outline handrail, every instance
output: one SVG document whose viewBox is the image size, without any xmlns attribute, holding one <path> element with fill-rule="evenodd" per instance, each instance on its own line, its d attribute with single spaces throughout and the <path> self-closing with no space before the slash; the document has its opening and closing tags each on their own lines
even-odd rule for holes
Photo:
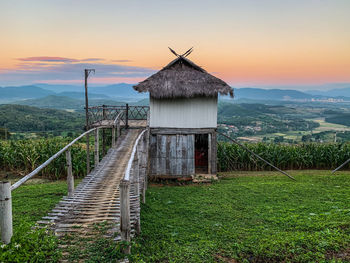
<svg viewBox="0 0 350 263">
<path fill-rule="evenodd" d="M 11 191 L 13 191 L 35 175 L 37 174 L 54 160 L 58 157 L 63 153 L 75 143 L 87 134 L 91 133 L 92 132 L 98 128 L 94 128 L 85 132 L 68 144 L 63 148 L 51 157 L 41 165 L 34 170 L 30 173 L 22 178 L 11 186 Z"/>
<path fill-rule="evenodd" d="M 10 244 L 13 233 L 12 214 L 12 203 L 11 192 L 36 175 L 64 152 L 66 153 L 67 180 L 68 190 L 68 197 L 72 197 L 74 193 L 74 177 L 72 171 L 71 146 L 83 137 L 94 131 L 95 133 L 95 168 L 99 161 L 99 132 L 98 132 L 100 128 L 111 128 L 110 126 L 103 125 L 93 128 L 83 133 L 68 144 L 52 156 L 42 164 L 30 173 L 22 178 L 11 186 L 10 182 L 0 182 L 0 207 L 3 209 L 0 209 L 0 215 L 1 241 L 6 244 Z M 116 146 L 115 145 L 115 128 L 113 124 L 112 129 L 112 147 Z M 117 126 L 118 134 L 118 138 L 120 135 L 119 122 Z M 122 115 L 116 116 L 118 117 Z"/>
<path fill-rule="evenodd" d="M 114 121 L 113 124 L 116 125 L 118 121 L 121 117 L 121 116 L 124 112 L 125 111 L 120 111 L 122 112 L 119 112 Z"/>
<path fill-rule="evenodd" d="M 147 130 L 146 129 L 142 131 L 137 138 L 134 144 L 131 156 L 128 162 L 124 177 L 124 180 L 129 181 L 130 177 L 130 172 L 132 165 L 133 162 L 135 157 L 136 151 L 138 144 L 138 143 L 140 139 Z"/>
</svg>

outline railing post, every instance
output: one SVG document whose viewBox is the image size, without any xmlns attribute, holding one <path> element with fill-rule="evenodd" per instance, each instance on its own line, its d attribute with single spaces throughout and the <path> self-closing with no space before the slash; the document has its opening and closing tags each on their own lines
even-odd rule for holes
<svg viewBox="0 0 350 263">
<path fill-rule="evenodd" d="M 95 136 L 94 149 L 94 159 L 95 169 L 99 163 L 99 128 L 96 128 L 94 132 Z"/>
<path fill-rule="evenodd" d="M 72 165 L 71 152 L 70 148 L 66 151 L 66 155 L 67 173 L 67 179 L 68 193 L 68 197 L 72 197 L 74 192 L 74 178 L 72 170 Z"/>
<path fill-rule="evenodd" d="M 139 152 L 138 148 L 136 148 L 135 156 L 132 171 L 132 175 L 134 187 L 135 191 L 134 189 L 136 200 L 136 220 L 135 229 L 137 234 L 140 234 L 141 230 L 140 213 L 140 175 L 139 164 L 140 164 L 138 156 Z"/>
<path fill-rule="evenodd" d="M 146 197 L 147 179 L 147 153 L 148 155 L 147 146 L 147 137 L 146 139 L 147 134 L 147 132 L 144 136 L 142 143 L 142 178 L 143 182 L 142 187 L 142 203 L 146 204 Z"/>
<path fill-rule="evenodd" d="M 112 147 L 115 147 L 116 140 L 116 136 L 114 135 L 116 135 L 116 131 L 114 125 L 112 128 Z"/>
<path fill-rule="evenodd" d="M 208 174 L 212 174 L 212 168 L 211 170 L 212 164 L 212 142 L 211 133 L 209 133 L 208 136 Z"/>
<path fill-rule="evenodd" d="M 128 125 L 129 111 L 129 106 L 130 105 L 126 104 L 126 109 L 125 124 L 125 125 L 126 130 L 129 126 Z"/>
<path fill-rule="evenodd" d="M 106 129 L 102 128 L 102 156 L 105 156 L 106 152 L 106 139 L 105 130 Z M 102 105 L 103 115 L 103 120 L 106 120 L 106 105 Z"/>
<path fill-rule="evenodd" d="M 6 244 L 10 244 L 13 233 L 12 216 L 12 207 L 11 188 L 10 190 L 11 185 L 10 182 L 6 181 L 1 181 L 0 184 L 0 223 L 1 237 L 1 241 Z"/>
<path fill-rule="evenodd" d="M 117 122 L 117 138 L 119 138 L 121 134 L 120 125 L 120 119 L 118 119 Z"/>
<path fill-rule="evenodd" d="M 131 232 L 130 215 L 130 182 L 126 180 L 122 180 L 120 183 L 120 225 L 121 237 L 122 241 L 130 242 L 131 240 L 131 235 L 130 237 Z M 130 246 L 128 243 L 126 248 L 122 251 L 126 254 L 130 254 Z"/>
<path fill-rule="evenodd" d="M 91 173 L 90 172 L 90 138 L 89 134 L 90 133 L 86 134 L 86 158 L 87 174 Z M 88 126 L 87 129 L 88 131 Z"/>
</svg>

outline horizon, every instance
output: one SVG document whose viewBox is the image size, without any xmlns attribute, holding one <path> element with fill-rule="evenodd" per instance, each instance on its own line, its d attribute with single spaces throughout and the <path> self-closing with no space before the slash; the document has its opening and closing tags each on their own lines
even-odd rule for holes
<svg viewBox="0 0 350 263">
<path fill-rule="evenodd" d="M 274 0 L 258 1 L 223 1 L 219 4 L 203 0 L 198 8 L 198 1 L 186 1 L 186 10 L 183 9 L 183 2 L 154 1 L 130 3 L 112 1 L 94 2 L 89 0 L 80 5 L 81 1 L 72 2 L 65 0 L 27 2 L 22 0 L 5 1 L 0 2 L 0 9 L 7 11 L 0 18 L 0 23 L 8 26 L 2 28 L 3 44 L 0 60 L 0 86 L 17 86 L 37 83 L 83 85 L 83 68 L 95 68 L 97 73 L 89 79 L 89 85 L 109 85 L 123 82 L 133 84 L 143 80 L 163 67 L 175 58 L 168 50 L 168 45 L 180 54 L 194 45 L 194 51 L 189 58 L 209 72 L 237 88 L 246 87 L 270 89 L 274 88 L 303 90 L 314 89 L 327 90 L 340 85 L 350 83 L 350 37 L 348 33 L 348 13 L 350 2 L 345 0 L 278 1 Z M 181 10 L 181 19 L 178 19 L 178 10 Z"/>
<path fill-rule="evenodd" d="M 281 86 L 280 85 L 274 86 L 273 85 L 267 86 L 237 86 L 229 85 L 235 89 L 254 89 L 275 90 L 283 90 L 288 91 L 286 90 L 305 92 L 310 92 L 314 91 L 315 92 L 320 91 L 325 92 L 333 90 L 344 89 L 350 89 L 350 83 L 327 83 L 329 84 L 313 85 L 303 85 Z M 75 83 L 71 84 L 63 84 L 41 83 L 35 83 L 20 85 L 0 85 L 0 88 L 15 87 L 31 86 L 35 86 L 40 88 L 45 89 L 45 85 L 49 86 L 64 87 L 69 87 L 84 88 L 83 80 L 80 84 Z M 123 84 L 130 85 L 136 85 L 138 82 L 132 83 L 123 82 L 113 83 L 107 83 L 103 84 L 99 83 L 90 83 L 90 81 L 88 85 L 90 88 L 94 88 L 110 86 Z"/>
</svg>

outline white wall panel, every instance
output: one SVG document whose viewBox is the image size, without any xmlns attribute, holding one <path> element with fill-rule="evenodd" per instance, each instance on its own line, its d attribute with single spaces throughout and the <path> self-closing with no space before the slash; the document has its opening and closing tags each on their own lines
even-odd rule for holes
<svg viewBox="0 0 350 263">
<path fill-rule="evenodd" d="M 217 98 L 213 98 L 199 97 L 200 98 L 182 99 L 162 99 L 162 100 L 150 98 L 150 127 L 154 128 L 158 127 L 177 128 L 217 128 Z"/>
</svg>

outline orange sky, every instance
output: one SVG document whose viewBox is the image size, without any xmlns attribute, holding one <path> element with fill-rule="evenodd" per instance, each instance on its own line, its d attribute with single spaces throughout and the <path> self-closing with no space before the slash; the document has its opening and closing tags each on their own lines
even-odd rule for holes
<svg viewBox="0 0 350 263">
<path fill-rule="evenodd" d="M 1 52 L 0 57 L 0 86 L 11 84 L 29 84 L 38 82 L 77 83 L 81 82 L 81 69 L 87 66 L 99 68 L 93 81 L 97 83 L 136 82 L 145 78 L 174 58 L 167 48 L 169 46 L 181 53 L 194 45 L 194 51 L 189 58 L 210 72 L 233 85 L 290 85 L 350 82 L 350 0 L 306 0 L 282 1 L 276 0 L 190 1 L 137 1 L 39 0 L 35 1 L 3 0 L 0 4 L 0 9 L 3 13 L 0 17 Z M 46 57 L 60 57 L 63 61 L 50 61 Z M 101 60 L 85 60 L 97 57 Z"/>
</svg>

